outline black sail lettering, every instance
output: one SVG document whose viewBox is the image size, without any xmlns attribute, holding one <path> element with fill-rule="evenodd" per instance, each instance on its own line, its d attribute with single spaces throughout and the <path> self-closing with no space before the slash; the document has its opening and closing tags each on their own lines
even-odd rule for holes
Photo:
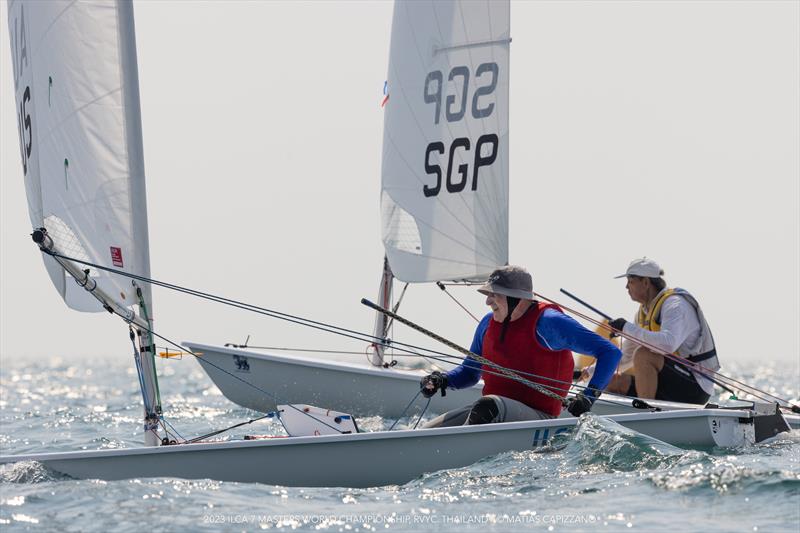
<svg viewBox="0 0 800 533">
<path fill-rule="evenodd" d="M 445 149 L 443 142 L 434 142 L 429 144 L 426 150 L 424 165 L 427 174 L 436 176 L 436 184 L 432 188 L 427 185 L 423 185 L 423 192 L 425 197 L 437 196 L 441 188 L 442 176 L 441 166 L 434 164 L 430 164 L 430 153 L 437 152 L 444 155 Z"/>
<path fill-rule="evenodd" d="M 461 164 L 458 168 L 458 174 L 462 177 L 456 184 L 452 180 L 453 162 L 456 149 L 460 147 L 466 150 L 470 150 L 470 142 L 468 138 L 462 137 L 454 140 L 450 148 L 447 175 L 447 181 L 446 185 L 448 192 L 453 193 L 461 192 L 466 186 L 468 171 L 468 164 Z"/>
<path fill-rule="evenodd" d="M 489 84 L 477 88 L 473 96 L 472 103 L 472 116 L 477 119 L 490 116 L 494 109 L 495 103 L 491 102 L 483 108 L 478 108 L 478 101 L 481 96 L 492 94 L 496 90 L 499 69 L 497 64 L 493 62 L 491 63 L 484 63 L 478 66 L 476 73 L 476 79 L 481 77 L 482 74 L 487 72 L 491 73 L 491 80 Z"/>
<path fill-rule="evenodd" d="M 499 142 L 497 134 L 485 134 L 478 138 L 476 146 L 472 185 L 471 189 L 474 191 L 477 190 L 479 168 L 491 165 L 495 160 L 498 152 Z M 491 153 L 485 157 L 481 155 L 483 146 L 491 143 Z"/>
<path fill-rule="evenodd" d="M 448 95 L 446 101 L 446 117 L 448 122 L 457 122 L 463 118 L 466 110 L 466 102 L 469 83 L 469 69 L 465 66 L 457 66 L 452 69 L 449 75 L 449 81 L 453 81 L 455 77 L 460 76 L 462 80 L 460 109 L 456 111 L 452 111 L 456 100 L 456 95 Z"/>
</svg>

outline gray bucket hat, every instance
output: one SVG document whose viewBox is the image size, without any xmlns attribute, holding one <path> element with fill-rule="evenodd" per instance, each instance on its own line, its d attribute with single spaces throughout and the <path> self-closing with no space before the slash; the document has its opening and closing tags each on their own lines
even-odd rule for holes
<svg viewBox="0 0 800 533">
<path fill-rule="evenodd" d="M 534 300 L 532 278 L 529 272 L 525 269 L 518 266 L 509 265 L 493 271 L 485 285 L 481 286 L 478 290 L 480 293 L 488 295 L 493 293 L 526 300 Z"/>
</svg>

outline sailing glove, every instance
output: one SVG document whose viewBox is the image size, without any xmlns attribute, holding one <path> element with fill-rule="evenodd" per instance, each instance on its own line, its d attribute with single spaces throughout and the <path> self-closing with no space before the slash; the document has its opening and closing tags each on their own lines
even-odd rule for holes
<svg viewBox="0 0 800 533">
<path fill-rule="evenodd" d="M 624 327 L 627 322 L 624 318 L 618 318 L 608 322 L 608 325 L 615 330 L 622 331 Z M 618 336 L 616 332 L 611 332 L 610 337 L 611 338 Z"/>
<path fill-rule="evenodd" d="M 612 328 L 616 330 L 621 331 L 622 331 L 624 327 L 627 322 L 624 318 L 618 318 L 616 319 L 612 320 L 607 324 Z"/>
<path fill-rule="evenodd" d="M 593 397 L 589 394 L 585 395 L 582 391 L 574 397 L 569 404 L 567 408 L 568 412 L 577 418 L 582 414 L 590 411 L 593 404 L 596 398 Z"/>
<path fill-rule="evenodd" d="M 446 390 L 448 382 L 447 376 L 441 372 L 435 371 L 430 374 L 422 378 L 420 382 L 420 387 L 422 395 L 426 398 L 430 398 L 436 394 L 437 390 L 441 390 L 441 394 L 444 398 L 446 394 Z"/>
</svg>

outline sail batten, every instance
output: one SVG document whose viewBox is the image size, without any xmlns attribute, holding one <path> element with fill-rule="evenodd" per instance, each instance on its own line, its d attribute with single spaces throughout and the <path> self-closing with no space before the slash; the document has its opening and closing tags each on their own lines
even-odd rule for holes
<svg viewBox="0 0 800 533">
<path fill-rule="evenodd" d="M 387 88 L 392 98 L 385 106 L 384 145 L 382 167 L 382 235 L 386 254 L 396 279 L 408 282 L 479 279 L 508 261 L 508 109 L 510 22 L 509 1 L 478 0 L 467 2 L 396 2 L 394 11 Z"/>
</svg>

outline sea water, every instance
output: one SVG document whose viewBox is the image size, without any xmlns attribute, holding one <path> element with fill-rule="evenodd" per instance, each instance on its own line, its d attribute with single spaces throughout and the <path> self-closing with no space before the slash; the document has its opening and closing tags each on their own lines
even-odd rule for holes
<svg viewBox="0 0 800 533">
<path fill-rule="evenodd" d="M 297 488 L 207 480 L 139 479 L 110 482 L 62 478 L 34 463 L 0 466 L 0 529 L 43 531 L 221 531 L 405 531 L 414 530 L 461 531 L 500 531 L 534 529 L 545 531 L 762 531 L 800 531 L 800 431 L 784 434 L 772 442 L 744 449 L 685 450 L 627 431 L 597 417 L 585 416 L 575 432 L 543 449 L 499 454 L 463 468 L 429 473 L 403 485 L 360 489 L 332 488 Z M 2 455 L 140 446 L 141 398 L 134 371 L 128 361 L 111 358 L 79 361 L 5 361 L 0 371 L 0 447 Z M 167 419 L 185 439 L 252 418 L 258 414 L 227 402 L 193 360 L 159 361 L 160 386 Z M 798 377 L 776 365 L 728 366 L 728 374 L 785 398 L 798 398 Z M 282 434 L 280 426 L 262 420 L 218 438 L 240 438 L 246 434 Z M 395 420 L 372 417 L 359 420 L 363 430 L 387 429 Z M 398 427 L 413 427 L 415 417 L 401 420 Z"/>
</svg>

